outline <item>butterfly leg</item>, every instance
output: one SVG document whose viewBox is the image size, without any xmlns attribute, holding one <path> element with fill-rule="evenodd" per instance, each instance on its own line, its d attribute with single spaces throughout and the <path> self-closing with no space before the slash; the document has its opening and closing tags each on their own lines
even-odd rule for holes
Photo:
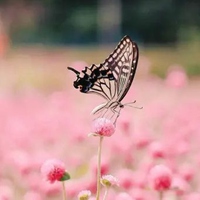
<svg viewBox="0 0 200 200">
<path fill-rule="evenodd" d="M 112 113 L 111 120 L 112 118 L 113 123 L 116 124 L 116 122 L 119 116 L 120 116 L 121 108 L 121 106 L 120 108 L 118 104 L 114 104 L 110 109 Z"/>
<path fill-rule="evenodd" d="M 96 115 L 95 119 L 100 118 L 105 118 L 110 119 L 115 125 L 116 123 L 116 122 L 120 114 L 121 108 L 117 102 L 114 102 L 112 105 L 100 107 L 98 110 L 93 113 L 93 114 L 97 114 Z"/>
<path fill-rule="evenodd" d="M 108 112 L 109 110 L 110 109 L 105 106 L 101 108 L 97 111 L 92 114 L 95 114 L 96 115 L 95 119 L 100 118 L 104 118 L 102 117 L 107 118 L 109 119 L 111 117 L 109 115 L 111 114 Z"/>
<path fill-rule="evenodd" d="M 116 122 L 119 116 L 120 116 L 121 108 L 119 108 L 119 110 L 114 109 L 114 111 L 117 115 L 115 119 L 114 124 L 116 124 Z"/>
</svg>

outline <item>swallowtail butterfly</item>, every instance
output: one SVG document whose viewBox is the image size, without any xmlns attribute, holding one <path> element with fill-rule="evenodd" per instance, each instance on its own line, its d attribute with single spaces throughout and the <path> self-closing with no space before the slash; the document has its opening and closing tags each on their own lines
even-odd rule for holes
<svg viewBox="0 0 200 200">
<path fill-rule="evenodd" d="M 115 49 L 105 61 L 99 65 L 93 64 L 89 67 L 85 67 L 85 69 L 80 72 L 70 67 L 67 68 L 72 71 L 77 75 L 77 79 L 75 80 L 73 84 L 75 88 L 80 90 L 80 92 L 85 93 L 95 93 L 100 95 L 108 101 L 98 106 L 93 110 L 93 114 L 99 113 L 99 116 L 104 117 L 109 113 L 111 113 L 110 117 L 116 124 L 116 121 L 119 116 L 121 109 L 125 106 L 121 102 L 127 93 L 131 85 L 134 78 L 138 62 L 139 52 L 137 44 L 131 40 L 129 36 L 124 36 Z"/>
</svg>

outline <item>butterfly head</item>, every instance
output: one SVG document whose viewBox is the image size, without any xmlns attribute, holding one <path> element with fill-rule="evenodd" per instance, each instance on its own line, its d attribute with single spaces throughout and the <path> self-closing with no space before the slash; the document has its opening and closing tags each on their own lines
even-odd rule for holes
<svg viewBox="0 0 200 200">
<path fill-rule="evenodd" d="M 80 90 L 80 92 L 87 93 L 89 90 L 93 85 L 90 80 L 89 76 L 87 74 L 83 74 L 76 70 L 70 67 L 67 68 L 72 71 L 77 75 L 77 79 L 75 80 L 73 84 L 75 88 Z M 82 76 L 84 77 L 81 77 Z"/>
</svg>

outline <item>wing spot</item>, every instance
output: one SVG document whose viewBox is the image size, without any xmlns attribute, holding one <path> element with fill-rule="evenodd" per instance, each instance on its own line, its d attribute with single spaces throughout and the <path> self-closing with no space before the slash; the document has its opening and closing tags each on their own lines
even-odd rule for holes
<svg viewBox="0 0 200 200">
<path fill-rule="evenodd" d="M 128 70 L 124 68 L 123 67 L 122 72 L 126 75 L 127 74 L 129 70 Z"/>
<path fill-rule="evenodd" d="M 121 59 L 122 62 L 125 62 L 125 58 L 123 56 Z"/>
<path fill-rule="evenodd" d="M 120 53 L 120 49 L 117 49 L 117 53 L 119 54 Z"/>
<path fill-rule="evenodd" d="M 113 73 L 114 77 L 117 77 L 118 75 L 114 70 Z"/>
<path fill-rule="evenodd" d="M 81 71 L 79 77 L 82 78 L 84 77 L 84 73 L 82 72 Z"/>
<path fill-rule="evenodd" d="M 118 64 L 121 68 L 122 65 L 122 62 L 120 60 Z"/>
<path fill-rule="evenodd" d="M 117 53 L 114 53 L 113 56 L 113 58 L 116 58 L 117 57 Z"/>
<path fill-rule="evenodd" d="M 128 59 L 128 55 L 126 51 L 124 54 L 124 57 L 127 61 Z"/>
<path fill-rule="evenodd" d="M 108 61 L 111 62 L 113 61 L 113 58 L 111 56 Z"/>
<path fill-rule="evenodd" d="M 117 67 L 116 66 L 115 71 L 119 73 L 119 68 Z"/>
</svg>

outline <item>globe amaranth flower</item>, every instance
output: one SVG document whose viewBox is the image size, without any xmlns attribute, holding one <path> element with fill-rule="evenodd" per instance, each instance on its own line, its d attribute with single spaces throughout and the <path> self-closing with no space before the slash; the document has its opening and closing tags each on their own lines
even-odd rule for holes
<svg viewBox="0 0 200 200">
<path fill-rule="evenodd" d="M 119 182 L 118 182 L 117 178 L 113 177 L 115 176 L 109 175 L 105 175 L 103 176 L 102 176 L 101 180 L 101 184 L 106 187 L 117 186 L 119 186 Z"/>
<path fill-rule="evenodd" d="M 172 173 L 170 169 L 164 165 L 160 164 L 155 166 L 150 170 L 149 177 L 149 182 L 152 188 L 159 191 L 162 191 L 170 189 L 172 182 Z"/>
<path fill-rule="evenodd" d="M 65 166 L 63 162 L 59 160 L 55 159 L 51 159 L 44 162 L 44 163 L 41 167 L 41 172 L 44 178 L 51 183 L 54 183 L 56 181 L 61 181 L 66 180 L 70 178 L 69 174 L 65 172 Z"/>
<path fill-rule="evenodd" d="M 85 190 L 81 191 L 78 195 L 78 199 L 81 200 L 88 200 L 91 195 L 91 191 L 89 190 Z"/>
<path fill-rule="evenodd" d="M 166 150 L 163 144 L 159 142 L 153 142 L 149 145 L 149 149 L 150 155 L 154 158 L 164 158 L 166 155 Z"/>
<path fill-rule="evenodd" d="M 93 126 L 93 132 L 94 134 L 92 135 L 103 136 L 109 137 L 114 134 L 115 130 L 115 126 L 114 125 L 109 119 L 103 118 L 99 118 L 95 120 L 94 119 Z"/>
</svg>

